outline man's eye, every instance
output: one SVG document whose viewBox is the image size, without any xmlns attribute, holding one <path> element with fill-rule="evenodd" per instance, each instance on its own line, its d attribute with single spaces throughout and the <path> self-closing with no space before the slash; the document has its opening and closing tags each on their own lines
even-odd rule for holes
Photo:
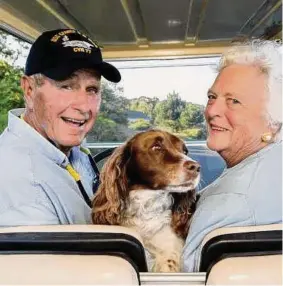
<svg viewBox="0 0 283 286">
<path fill-rule="evenodd" d="M 93 94 L 97 94 L 99 91 L 99 89 L 95 87 L 89 87 L 91 88 L 87 88 L 87 92 Z"/>
<path fill-rule="evenodd" d="M 64 85 L 63 86 L 62 84 L 61 89 L 72 90 L 72 86 L 67 84 Z"/>
</svg>

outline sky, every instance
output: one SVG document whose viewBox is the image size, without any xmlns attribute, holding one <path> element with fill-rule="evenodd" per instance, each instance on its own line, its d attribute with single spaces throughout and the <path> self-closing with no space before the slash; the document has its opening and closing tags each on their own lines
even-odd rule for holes
<svg viewBox="0 0 283 286">
<path fill-rule="evenodd" d="M 201 65 L 202 66 L 190 65 L 192 60 L 183 59 L 178 62 L 170 61 L 171 67 L 166 66 L 149 68 L 145 67 L 130 68 L 121 68 L 120 71 L 122 75 L 122 82 L 121 84 L 124 88 L 124 95 L 128 98 L 136 98 L 142 96 L 153 97 L 157 97 L 161 100 L 165 99 L 168 94 L 169 93 L 174 91 L 179 94 L 182 99 L 191 102 L 205 105 L 207 101 L 207 90 L 212 84 L 216 76 L 215 65 L 214 68 L 211 64 L 211 60 L 203 59 Z M 179 62 L 183 62 L 187 62 L 187 65 L 179 66 Z M 114 65 L 119 66 L 114 61 Z"/>
<path fill-rule="evenodd" d="M 205 105 L 207 101 L 207 90 L 212 84 L 216 76 L 216 72 L 215 69 L 219 59 L 218 57 L 204 57 L 200 58 L 182 58 L 176 59 L 172 58 L 164 59 L 132 60 L 120 61 L 110 61 L 110 63 L 114 65 L 121 71 L 122 79 L 119 85 L 123 87 L 124 91 L 124 96 L 128 98 L 137 98 L 141 96 L 152 97 L 157 97 L 161 100 L 165 99 L 168 94 L 174 91 L 179 94 L 182 99 L 194 103 Z M 23 56 L 16 61 L 16 65 L 20 66 L 24 66 L 28 51 L 25 51 Z M 19 47 L 17 43 L 11 39 L 11 45 L 14 49 L 18 49 Z"/>
</svg>

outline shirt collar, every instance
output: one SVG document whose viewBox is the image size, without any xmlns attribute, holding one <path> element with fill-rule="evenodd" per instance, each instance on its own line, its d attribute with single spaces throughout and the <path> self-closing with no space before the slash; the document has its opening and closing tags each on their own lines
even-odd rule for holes
<svg viewBox="0 0 283 286">
<path fill-rule="evenodd" d="M 69 161 L 66 155 L 52 144 L 32 127 L 27 123 L 23 120 L 18 117 L 25 112 L 25 108 L 20 108 L 18 109 L 14 109 L 9 111 L 8 116 L 8 131 L 12 133 L 20 139 L 22 143 L 30 146 L 31 150 L 42 150 L 42 153 L 57 164 L 64 167 L 69 163 Z"/>
</svg>

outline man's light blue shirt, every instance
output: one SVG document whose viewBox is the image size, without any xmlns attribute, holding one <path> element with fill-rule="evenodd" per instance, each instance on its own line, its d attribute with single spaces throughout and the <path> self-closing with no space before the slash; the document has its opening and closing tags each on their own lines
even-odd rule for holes
<svg viewBox="0 0 283 286">
<path fill-rule="evenodd" d="M 201 242 L 206 235 L 213 230 L 221 227 L 258 225 L 282 223 L 282 140 L 264 148 L 257 153 L 250 156 L 234 167 L 225 170 L 219 178 L 214 182 L 201 191 L 195 214 L 194 214 L 183 252 L 182 258 L 184 271 L 189 272 L 195 272 L 199 271 L 201 251 Z"/>
<path fill-rule="evenodd" d="M 79 147 L 72 147 L 70 159 L 57 148 L 23 120 L 18 117 L 25 110 L 21 109 L 9 111 L 8 118 L 8 126 L 0 136 L 0 162 L 1 166 L 0 175 L 0 226 L 33 225 L 64 224 L 86 224 L 91 223 L 91 209 L 86 203 L 76 182 L 66 169 L 67 164 L 71 163 L 73 167 L 80 175 L 82 183 L 86 192 L 91 199 L 93 195 L 93 183 L 96 179 L 96 175 L 92 168 L 88 157 L 85 153 L 81 152 Z"/>
</svg>

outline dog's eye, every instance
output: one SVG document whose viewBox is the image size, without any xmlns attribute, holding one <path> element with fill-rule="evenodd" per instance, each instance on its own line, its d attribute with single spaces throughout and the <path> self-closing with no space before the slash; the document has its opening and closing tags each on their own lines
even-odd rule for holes
<svg viewBox="0 0 283 286">
<path fill-rule="evenodd" d="M 188 149 L 184 148 L 183 151 L 184 154 L 187 155 L 188 155 L 189 151 L 188 153 Z"/>
<path fill-rule="evenodd" d="M 152 146 L 152 150 L 156 151 L 160 151 L 162 148 L 163 147 L 159 144 L 155 144 Z"/>
</svg>

